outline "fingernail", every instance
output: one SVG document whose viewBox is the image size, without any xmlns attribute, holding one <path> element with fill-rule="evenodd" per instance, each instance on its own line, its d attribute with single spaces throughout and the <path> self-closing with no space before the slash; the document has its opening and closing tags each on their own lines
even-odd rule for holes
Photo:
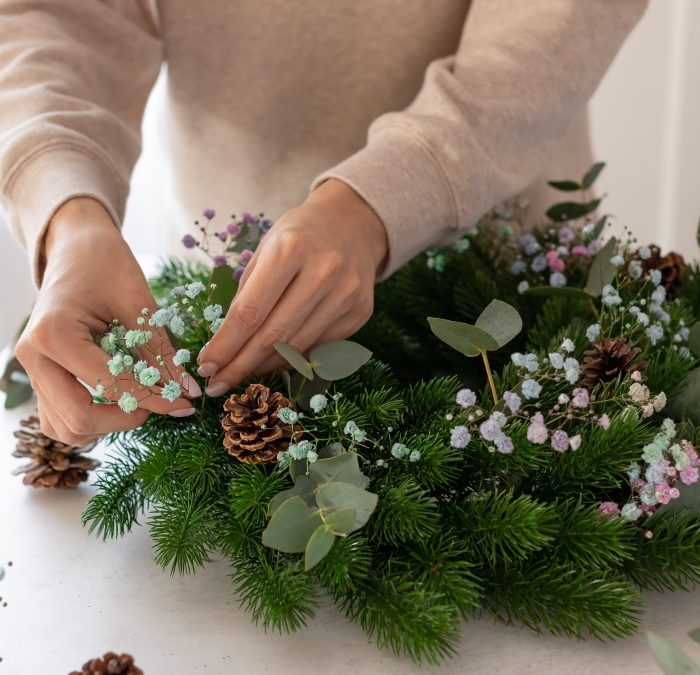
<svg viewBox="0 0 700 675">
<path fill-rule="evenodd" d="M 197 360 L 200 360 L 199 359 L 205 350 L 209 343 L 210 342 L 206 342 L 200 350 L 197 357 Z"/>
<path fill-rule="evenodd" d="M 187 394 L 192 398 L 200 397 L 202 395 L 202 391 L 200 386 L 196 380 L 191 376 L 188 380 L 188 387 Z"/>
<path fill-rule="evenodd" d="M 205 389 L 205 393 L 209 396 L 213 397 L 217 397 L 222 395 L 227 392 L 230 388 L 229 384 L 223 381 L 219 381 L 211 384 Z"/>
<path fill-rule="evenodd" d="M 211 362 L 206 362 L 201 364 L 197 370 L 198 374 L 202 377 L 210 377 L 214 375 L 218 370 L 218 366 Z"/>
<path fill-rule="evenodd" d="M 187 417 L 193 415 L 196 411 L 194 407 L 189 408 L 181 409 L 170 412 L 169 415 L 176 418 Z"/>
</svg>

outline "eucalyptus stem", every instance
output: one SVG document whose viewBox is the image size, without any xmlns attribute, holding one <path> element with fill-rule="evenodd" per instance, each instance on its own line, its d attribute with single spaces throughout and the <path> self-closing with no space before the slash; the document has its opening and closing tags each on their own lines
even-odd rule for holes
<svg viewBox="0 0 700 675">
<path fill-rule="evenodd" d="M 597 322 L 598 318 L 599 320 L 599 313 L 592 298 L 589 295 L 588 299 L 588 303 L 592 313 Z"/>
<path fill-rule="evenodd" d="M 486 371 L 487 376 L 493 399 L 495 404 L 497 404 L 499 399 L 488 358 L 486 350 L 479 350 L 482 357 Z"/>
<path fill-rule="evenodd" d="M 302 376 L 299 386 L 293 397 L 294 401 L 296 402 L 296 401 L 299 397 L 300 396 L 307 381 L 306 377 Z"/>
</svg>

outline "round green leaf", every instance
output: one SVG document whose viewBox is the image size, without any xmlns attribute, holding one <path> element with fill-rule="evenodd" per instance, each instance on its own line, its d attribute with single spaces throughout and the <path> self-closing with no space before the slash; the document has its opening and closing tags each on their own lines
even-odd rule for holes
<svg viewBox="0 0 700 675">
<path fill-rule="evenodd" d="M 281 356 L 296 370 L 308 380 L 313 380 L 314 375 L 311 366 L 304 356 L 289 345 L 282 343 L 275 343 L 274 347 Z"/>
<path fill-rule="evenodd" d="M 587 283 L 583 291 L 596 298 L 601 295 L 604 286 L 611 283 L 615 277 L 617 269 L 610 261 L 615 254 L 617 242 L 612 236 L 596 255 L 592 262 Z"/>
<path fill-rule="evenodd" d="M 266 546 L 288 553 L 297 553 L 305 551 L 309 539 L 314 531 L 322 522 L 318 511 L 311 508 L 300 496 L 294 496 L 284 502 L 274 513 L 267 527 L 262 534 L 262 543 Z"/>
<path fill-rule="evenodd" d="M 322 525 L 317 528 L 311 536 L 306 547 L 305 554 L 305 570 L 310 570 L 322 560 L 329 552 L 335 542 L 335 535 L 328 531 L 326 527 Z"/>
<path fill-rule="evenodd" d="M 315 499 L 313 493 L 315 486 L 305 474 L 300 474 L 294 478 L 296 484 L 291 488 L 280 492 L 273 497 L 268 506 L 268 512 L 271 517 L 287 500 L 297 496 L 302 497 L 307 504 L 311 506 L 315 504 Z"/>
<path fill-rule="evenodd" d="M 326 525 L 336 534 L 349 534 L 353 529 L 353 525 L 356 519 L 356 512 L 354 508 L 348 508 L 335 511 L 324 515 L 323 519 Z"/>
<path fill-rule="evenodd" d="M 498 343 L 489 333 L 475 326 L 469 324 L 437 318 L 429 317 L 428 321 L 432 331 L 439 339 L 457 351 L 467 356 L 477 356 L 482 350 L 491 351 L 498 349 Z"/>
<path fill-rule="evenodd" d="M 370 360 L 372 352 L 359 344 L 348 340 L 337 340 L 320 345 L 313 350 L 310 355 L 311 365 L 318 376 L 326 380 L 331 381 L 342 379 L 352 374 Z"/>
<path fill-rule="evenodd" d="M 354 485 L 347 483 L 334 482 L 325 484 L 318 488 L 316 495 L 317 504 L 323 510 L 341 510 L 352 508 L 356 511 L 351 531 L 361 528 L 368 520 L 377 505 L 378 496 Z"/>
<path fill-rule="evenodd" d="M 360 488 L 365 488 L 368 484 L 368 478 L 360 471 L 357 453 L 352 452 L 345 452 L 325 459 L 320 459 L 315 462 L 309 464 L 309 477 L 316 485 L 320 485 L 324 483 L 335 482 L 350 483 Z"/>
<path fill-rule="evenodd" d="M 487 333 L 495 340 L 499 347 L 502 347 L 509 342 L 522 331 L 522 320 L 517 310 L 509 304 L 495 298 L 483 311 L 476 321 L 475 326 L 483 330 Z"/>
</svg>

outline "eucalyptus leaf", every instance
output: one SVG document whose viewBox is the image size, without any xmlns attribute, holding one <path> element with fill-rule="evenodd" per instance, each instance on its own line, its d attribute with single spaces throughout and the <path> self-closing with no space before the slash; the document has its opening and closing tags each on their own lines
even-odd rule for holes
<svg viewBox="0 0 700 675">
<path fill-rule="evenodd" d="M 359 467 L 358 457 L 356 453 L 352 452 L 348 452 L 325 459 L 320 459 L 315 462 L 309 464 L 309 478 L 317 485 L 329 482 L 337 481 L 350 483 L 360 488 L 365 488 L 369 482 L 368 478 L 362 473 Z"/>
<path fill-rule="evenodd" d="M 18 407 L 30 399 L 34 393 L 32 387 L 28 384 L 12 380 L 6 390 L 5 408 L 9 410 Z"/>
<path fill-rule="evenodd" d="M 316 394 L 320 393 L 325 394 L 330 384 L 328 380 L 315 376 L 313 380 L 305 379 L 300 373 L 296 372 L 291 375 L 291 391 L 290 398 L 293 398 L 296 406 L 310 412 L 310 399 Z"/>
<path fill-rule="evenodd" d="M 610 261 L 615 254 L 617 242 L 615 238 L 611 237 L 596 255 L 592 262 L 587 281 L 584 291 L 594 298 L 601 296 L 603 287 L 612 282 L 617 272 L 617 268 Z"/>
<path fill-rule="evenodd" d="M 700 628 L 696 628 L 688 633 L 689 637 L 695 641 L 695 642 L 700 643 Z"/>
<path fill-rule="evenodd" d="M 358 370 L 370 360 L 372 352 L 356 342 L 345 340 L 337 340 L 320 345 L 311 352 L 310 359 L 313 369 L 318 376 L 329 381 L 339 380 L 349 376 Z"/>
<path fill-rule="evenodd" d="M 214 267 L 211 274 L 210 283 L 216 285 L 216 288 L 212 291 L 210 304 L 218 304 L 222 306 L 224 316 L 225 316 L 234 298 L 237 288 L 237 284 L 233 276 L 233 269 L 227 265 Z"/>
<path fill-rule="evenodd" d="M 293 399 L 293 394 L 291 386 L 291 378 L 289 372 L 286 370 L 282 370 L 280 376 L 283 381 L 289 399 Z"/>
<path fill-rule="evenodd" d="M 697 425 L 700 424 L 700 368 L 694 368 L 685 378 L 679 390 L 679 393 L 670 400 L 665 411 L 666 414 L 676 420 L 687 419 Z"/>
<path fill-rule="evenodd" d="M 583 177 L 581 184 L 584 189 L 588 189 L 594 184 L 602 170 L 606 166 L 604 162 L 600 162 L 594 164 Z"/>
<path fill-rule="evenodd" d="M 689 348 L 696 357 L 700 357 L 700 320 L 699 322 L 694 323 L 690 329 L 688 339 L 688 344 Z"/>
<path fill-rule="evenodd" d="M 571 191 L 577 191 L 581 190 L 581 186 L 578 182 L 567 180 L 562 181 L 548 181 L 548 185 L 558 190 L 570 192 Z"/>
<path fill-rule="evenodd" d="M 314 376 L 311 366 L 304 356 L 292 347 L 284 343 L 275 343 L 274 347 L 279 354 L 299 373 L 308 380 L 313 380 Z"/>
<path fill-rule="evenodd" d="M 319 458 L 324 459 L 334 457 L 338 455 L 342 454 L 346 451 L 340 442 L 334 442 L 330 444 L 321 448 L 317 451 Z"/>
<path fill-rule="evenodd" d="M 475 322 L 475 326 L 487 333 L 495 340 L 499 348 L 504 346 L 520 333 L 523 325 L 522 320 L 517 310 L 509 304 L 497 299 L 493 299 L 483 311 Z"/>
<path fill-rule="evenodd" d="M 351 532 L 364 526 L 375 509 L 378 501 L 378 496 L 353 484 L 342 482 L 331 482 L 324 484 L 317 489 L 316 500 L 319 508 L 325 511 L 344 510 L 350 508 L 355 509 L 355 517 L 351 527 Z"/>
<path fill-rule="evenodd" d="M 326 525 L 336 534 L 348 534 L 353 531 L 353 526 L 357 516 L 355 509 L 351 507 L 350 508 L 342 509 L 324 515 L 323 519 Z"/>
<path fill-rule="evenodd" d="M 301 474 L 296 477 L 294 487 L 280 492 L 275 495 L 270 502 L 268 508 L 268 513 L 271 517 L 285 502 L 294 497 L 301 497 L 310 506 L 315 506 L 315 500 L 314 492 L 315 486 L 305 474 Z"/>
<path fill-rule="evenodd" d="M 318 512 L 312 508 L 299 496 L 294 496 L 282 503 L 275 511 L 262 535 L 262 543 L 266 546 L 288 553 L 297 553 L 304 552 L 312 533 L 323 523 Z"/>
<path fill-rule="evenodd" d="M 428 322 L 433 333 L 442 341 L 460 353 L 470 357 L 479 355 L 481 351 L 493 351 L 498 349 L 498 343 L 490 334 L 483 330 L 469 324 L 432 317 L 428 317 Z"/>
<path fill-rule="evenodd" d="M 583 203 L 579 202 L 564 202 L 553 205 L 546 213 L 547 217 L 556 222 L 564 222 L 575 219 L 580 218 L 593 212 L 597 209 L 601 201 L 600 198 L 592 201 Z"/>
<path fill-rule="evenodd" d="M 597 240 L 602 234 L 604 229 L 607 222 L 608 216 L 604 214 L 596 223 L 593 230 L 592 235 L 592 240 Z"/>
<path fill-rule="evenodd" d="M 651 631 L 647 631 L 647 637 L 651 651 L 658 665 L 666 675 L 700 675 L 700 667 L 691 660 L 682 650 L 672 643 L 659 635 Z"/>
<path fill-rule="evenodd" d="M 336 539 L 334 535 L 326 527 L 322 525 L 315 530 L 308 541 L 305 552 L 305 570 L 308 571 L 317 565 L 330 551 Z"/>
<path fill-rule="evenodd" d="M 574 287 L 566 287 L 538 286 L 527 289 L 523 294 L 528 295 L 547 297 L 561 297 L 582 299 L 586 299 L 590 296 L 581 289 Z"/>
</svg>

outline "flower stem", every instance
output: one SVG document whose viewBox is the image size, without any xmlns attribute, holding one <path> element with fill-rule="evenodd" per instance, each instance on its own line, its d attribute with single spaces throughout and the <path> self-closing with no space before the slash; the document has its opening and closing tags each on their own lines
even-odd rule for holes
<svg viewBox="0 0 700 675">
<path fill-rule="evenodd" d="M 499 399 L 488 358 L 486 350 L 480 350 L 481 355 L 484 363 L 489 384 L 494 402 L 494 404 L 497 404 Z"/>
<path fill-rule="evenodd" d="M 588 300 L 589 306 L 594 317 L 597 321 L 599 318 L 599 313 L 593 301 L 593 300 L 589 295 Z"/>
<path fill-rule="evenodd" d="M 293 398 L 295 403 L 301 394 L 305 385 L 307 381 L 306 377 L 302 377 L 299 386 L 296 391 Z"/>
</svg>

